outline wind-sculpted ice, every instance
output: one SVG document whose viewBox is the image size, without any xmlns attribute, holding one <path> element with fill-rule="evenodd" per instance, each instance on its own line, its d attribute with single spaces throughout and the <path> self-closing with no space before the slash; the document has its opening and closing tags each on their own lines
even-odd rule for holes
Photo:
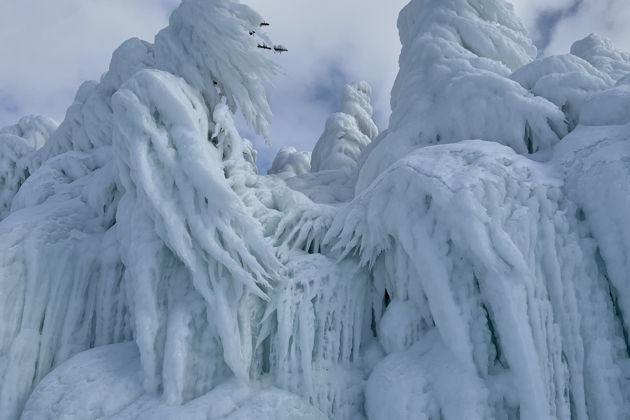
<svg viewBox="0 0 630 420">
<path fill-rule="evenodd" d="M 402 46 L 399 62 L 400 69 L 392 90 L 392 113 L 388 130 L 376 140 L 361 169 L 357 186 L 358 192 L 364 189 L 384 170 L 416 147 L 478 138 L 505 144 L 522 154 L 531 153 L 552 147 L 568 132 L 564 116 L 559 108 L 544 98 L 533 95 L 509 77 L 511 72 L 532 61 L 536 55 L 536 49 L 526 35 L 525 29 L 513 12 L 511 5 L 502 0 L 413 0 L 402 10 L 398 22 Z"/>
<path fill-rule="evenodd" d="M 319 172 L 325 170 L 340 170 L 350 173 L 355 171 L 360 154 L 378 134 L 378 129 L 372 119 L 373 110 L 370 103 L 371 95 L 371 88 L 365 81 L 357 84 L 347 85 L 344 89 L 342 100 L 341 112 L 335 113 L 327 120 L 325 130 L 313 149 L 311 168 L 313 172 Z"/>
<path fill-rule="evenodd" d="M 293 176 L 309 173 L 311 169 L 311 153 L 302 151 L 302 152 L 297 151 L 294 147 L 286 147 L 279 150 L 268 172 L 271 175 L 279 175 L 283 177 L 295 177 Z"/>
<path fill-rule="evenodd" d="M 27 116 L 20 119 L 16 124 L 2 128 L 0 128 L 0 135 L 5 134 L 11 134 L 21 138 L 30 146 L 35 149 L 38 149 L 42 147 L 50 136 L 58 127 L 57 123 L 49 118 L 42 116 Z"/>
<path fill-rule="evenodd" d="M 534 59 L 536 51 L 510 5 L 501 0 L 414 0 L 400 13 L 401 69 L 392 92 L 392 116 L 388 128 L 378 135 L 370 103 L 371 88 L 364 82 L 345 86 L 339 111 L 330 117 L 312 153 L 281 149 L 267 175 L 258 175 L 253 146 L 238 133 L 233 117 L 237 111 L 256 132 L 267 136 L 271 115 L 264 87 L 277 68 L 259 45 L 274 45 L 264 32 L 268 23 L 248 7 L 232 0 L 184 0 L 152 44 L 135 38 L 120 45 L 101 81 L 83 83 L 60 126 L 42 117 L 28 117 L 0 131 L 0 418 L 9 420 L 172 419 L 400 420 L 423 419 L 627 419 L 630 412 L 630 142 L 628 55 L 595 35 L 575 43 L 571 54 Z"/>
<path fill-rule="evenodd" d="M 613 80 L 617 81 L 629 74 L 630 74 L 630 53 L 616 50 L 609 39 L 595 34 L 590 35 L 574 43 L 571 48 L 571 54 L 579 57 L 589 62 L 597 69 L 610 76 Z"/>
<path fill-rule="evenodd" d="M 610 299 L 606 275 L 596 261 L 596 251 L 586 233 L 582 233 L 575 216 L 579 209 L 563 196 L 563 181 L 551 168 L 515 154 L 511 149 L 489 142 L 473 141 L 419 149 L 389 168 L 378 180 L 339 214 L 327 236 L 342 253 L 359 253 L 363 263 L 381 277 L 380 293 L 391 299 L 377 328 L 379 340 L 390 355 L 374 369 L 366 390 L 367 408 L 378 418 L 388 418 L 402 399 L 432 419 L 442 413 L 445 418 L 513 418 L 519 413 L 522 418 L 588 418 L 589 409 L 593 418 L 619 418 L 628 399 L 627 380 L 622 379 L 620 366 L 627 357 L 619 315 Z M 414 418 L 411 408 L 398 418 Z M 401 387 L 390 386 L 401 377 Z M 399 221 L 411 218 L 413 225 Z M 462 387 L 461 393 L 453 390 L 454 386 Z"/>
</svg>

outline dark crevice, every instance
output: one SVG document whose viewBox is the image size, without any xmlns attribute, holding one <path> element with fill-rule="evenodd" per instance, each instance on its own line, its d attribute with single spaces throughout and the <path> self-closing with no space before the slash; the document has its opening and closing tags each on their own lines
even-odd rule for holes
<svg viewBox="0 0 630 420">
<path fill-rule="evenodd" d="M 391 301 L 390 295 L 389 294 L 387 290 L 385 290 L 383 298 L 383 307 L 384 309 L 388 307 Z"/>
<path fill-rule="evenodd" d="M 612 304 L 614 314 L 618 321 L 619 321 L 623 336 L 626 353 L 626 357 L 630 358 L 630 344 L 629 335 L 627 330 L 623 312 L 618 303 L 618 294 L 608 275 L 606 264 L 601 254 L 600 248 L 597 248 L 595 255 L 595 259 L 600 272 L 608 284 L 610 300 Z"/>
</svg>

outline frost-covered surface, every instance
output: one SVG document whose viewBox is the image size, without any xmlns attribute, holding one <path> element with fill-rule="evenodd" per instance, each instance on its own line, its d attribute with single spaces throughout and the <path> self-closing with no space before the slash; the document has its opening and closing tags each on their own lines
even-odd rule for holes
<svg viewBox="0 0 630 420">
<path fill-rule="evenodd" d="M 572 54 L 546 57 L 532 62 L 522 67 L 512 74 L 511 78 L 536 95 L 546 98 L 560 108 L 564 113 L 571 129 L 575 127 L 580 119 L 581 111 L 585 104 L 594 94 L 613 86 L 614 82 L 607 74 L 599 71 L 588 62 Z"/>
<path fill-rule="evenodd" d="M 130 419 L 165 420 L 169 419 L 238 420 L 258 419 L 263 420 L 323 420 L 323 414 L 295 395 L 272 387 L 264 388 L 254 388 L 243 382 L 232 380 L 220 385 L 204 396 L 183 405 L 167 405 L 156 395 L 146 394 L 142 384 L 142 370 L 138 350 L 134 343 L 130 342 L 100 347 L 81 353 L 63 364 L 49 375 L 37 386 L 22 414 L 22 420 L 67 420 L 72 419 L 93 420 L 105 418 L 119 420 Z"/>
<path fill-rule="evenodd" d="M 35 149 L 38 149 L 42 147 L 53 132 L 57 129 L 58 125 L 56 122 L 49 118 L 42 116 L 27 116 L 20 119 L 16 124 L 4 127 L 0 129 L 0 135 L 5 134 L 11 134 L 22 138 L 30 146 Z"/>
<path fill-rule="evenodd" d="M 58 129 L 46 118 L 28 117 L 0 132 L 0 419 L 75 419 L 331 419 L 335 420 L 488 419 L 630 419 L 630 133 L 628 56 L 594 35 L 576 43 L 570 54 L 533 60 L 536 53 L 510 6 L 501 0 L 412 0 L 398 19 L 402 43 L 401 70 L 393 90 L 391 124 L 379 137 L 371 117 L 370 88 L 363 82 L 345 87 L 340 112 L 332 115 L 312 154 L 289 148 L 280 151 L 268 175 L 257 174 L 254 147 L 236 130 L 233 114 L 240 111 L 253 129 L 265 135 L 271 116 L 263 88 L 276 68 L 257 44 L 273 45 L 264 32 L 263 19 L 248 7 L 231 0 L 185 0 L 153 43 L 132 39 L 120 45 L 101 81 L 84 83 Z"/>
<path fill-rule="evenodd" d="M 287 178 L 309 173 L 311 169 L 311 153 L 306 151 L 298 151 L 293 147 L 285 147 L 280 149 L 273 161 L 271 167 L 268 171 L 268 174 L 273 175 L 278 175 L 284 178 Z"/>
<path fill-rule="evenodd" d="M 376 141 L 362 166 L 357 188 L 362 191 L 387 167 L 416 147 L 479 138 L 506 144 L 520 153 L 531 153 L 551 147 L 568 132 L 563 113 L 551 102 L 533 95 L 508 77 L 511 72 L 532 61 L 536 54 L 536 49 L 526 35 L 525 29 L 513 12 L 511 5 L 502 0 L 413 0 L 402 10 L 398 22 L 402 46 L 400 69 L 392 91 L 390 126 Z"/>
<path fill-rule="evenodd" d="M 341 111 L 332 115 L 326 122 L 325 130 L 313 149 L 311 161 L 311 171 L 316 172 L 327 170 L 339 170 L 349 174 L 355 171 L 360 154 L 365 148 L 378 135 L 378 129 L 372 119 L 373 110 L 370 102 L 371 98 L 371 88 L 365 81 L 355 84 L 347 85 L 344 89 L 342 99 Z"/>
<path fill-rule="evenodd" d="M 630 53 L 616 50 L 609 39 L 595 34 L 591 34 L 581 40 L 575 42 L 571 48 L 571 54 L 579 57 L 587 61 L 599 70 L 607 74 L 616 81 L 619 80 L 630 73 Z"/>
</svg>

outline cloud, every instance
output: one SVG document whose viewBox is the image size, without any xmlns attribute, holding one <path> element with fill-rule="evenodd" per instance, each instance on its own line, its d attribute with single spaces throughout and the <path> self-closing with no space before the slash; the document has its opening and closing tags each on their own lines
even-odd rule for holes
<svg viewBox="0 0 630 420">
<path fill-rule="evenodd" d="M 161 0 L 161 4 L 153 0 L 53 0 L 3 0 L 0 16 L 0 55 L 2 62 L 0 66 L 0 97 L 11 98 L 12 109 L 0 108 L 0 126 L 12 122 L 23 113 L 47 114 L 58 120 L 63 118 L 64 110 L 71 102 L 78 86 L 84 80 L 98 78 L 106 69 L 113 50 L 125 39 L 136 36 L 152 39 L 155 32 L 167 24 L 168 10 L 174 7 L 175 0 Z"/>
<path fill-rule="evenodd" d="M 289 144 L 303 150 L 310 150 L 323 130 L 327 115 L 337 110 L 339 96 L 345 83 L 366 79 L 372 86 L 376 120 L 381 127 L 386 127 L 389 114 L 389 92 L 397 72 L 400 47 L 396 26 L 398 12 L 409 0 L 321 0 L 317 2 L 302 0 L 280 1 L 250 0 L 246 2 L 260 12 L 271 24 L 267 32 L 273 40 L 286 46 L 289 52 L 276 57 L 286 73 L 278 77 L 274 86 L 270 88 L 270 101 L 275 115 L 271 131 L 273 144 L 271 150 L 258 139 L 255 143 L 259 151 L 260 166 L 266 168 L 278 148 Z"/>
<path fill-rule="evenodd" d="M 546 50 L 546 54 L 558 54 L 567 53 L 572 43 L 594 32 L 612 39 L 616 48 L 621 50 L 630 51 L 630 15 L 630 2 L 626 0 L 581 0 L 573 11 L 561 19 L 552 31 L 549 45 Z"/>
<path fill-rule="evenodd" d="M 550 19 L 570 7 L 575 0 L 513 0 L 512 3 L 518 16 L 519 16 L 527 28 L 531 38 L 538 44 L 545 42 L 551 24 L 556 22 L 550 22 Z"/>
</svg>

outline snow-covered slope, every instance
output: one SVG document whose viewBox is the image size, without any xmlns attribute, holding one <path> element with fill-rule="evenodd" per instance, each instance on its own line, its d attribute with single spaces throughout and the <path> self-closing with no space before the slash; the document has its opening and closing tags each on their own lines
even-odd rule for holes
<svg viewBox="0 0 630 420">
<path fill-rule="evenodd" d="M 233 114 L 239 111 L 254 130 L 266 136 L 271 113 L 263 88 L 277 68 L 258 44 L 273 45 L 257 12 L 234 0 L 184 0 L 152 44 L 135 38 L 120 45 L 101 81 L 84 83 L 60 126 L 42 117 L 29 117 L 0 131 L 0 419 L 331 419 L 335 420 L 488 419 L 630 419 L 630 69 L 628 56 L 594 34 L 575 44 L 570 54 L 533 60 L 537 53 L 510 5 L 502 0 L 413 0 L 400 12 L 401 69 L 392 92 L 392 114 L 389 127 L 379 135 L 371 118 L 370 87 L 363 82 L 345 87 L 340 112 L 331 115 L 313 153 L 282 149 L 267 176 L 257 174 L 254 149 L 236 130 Z"/>
</svg>

